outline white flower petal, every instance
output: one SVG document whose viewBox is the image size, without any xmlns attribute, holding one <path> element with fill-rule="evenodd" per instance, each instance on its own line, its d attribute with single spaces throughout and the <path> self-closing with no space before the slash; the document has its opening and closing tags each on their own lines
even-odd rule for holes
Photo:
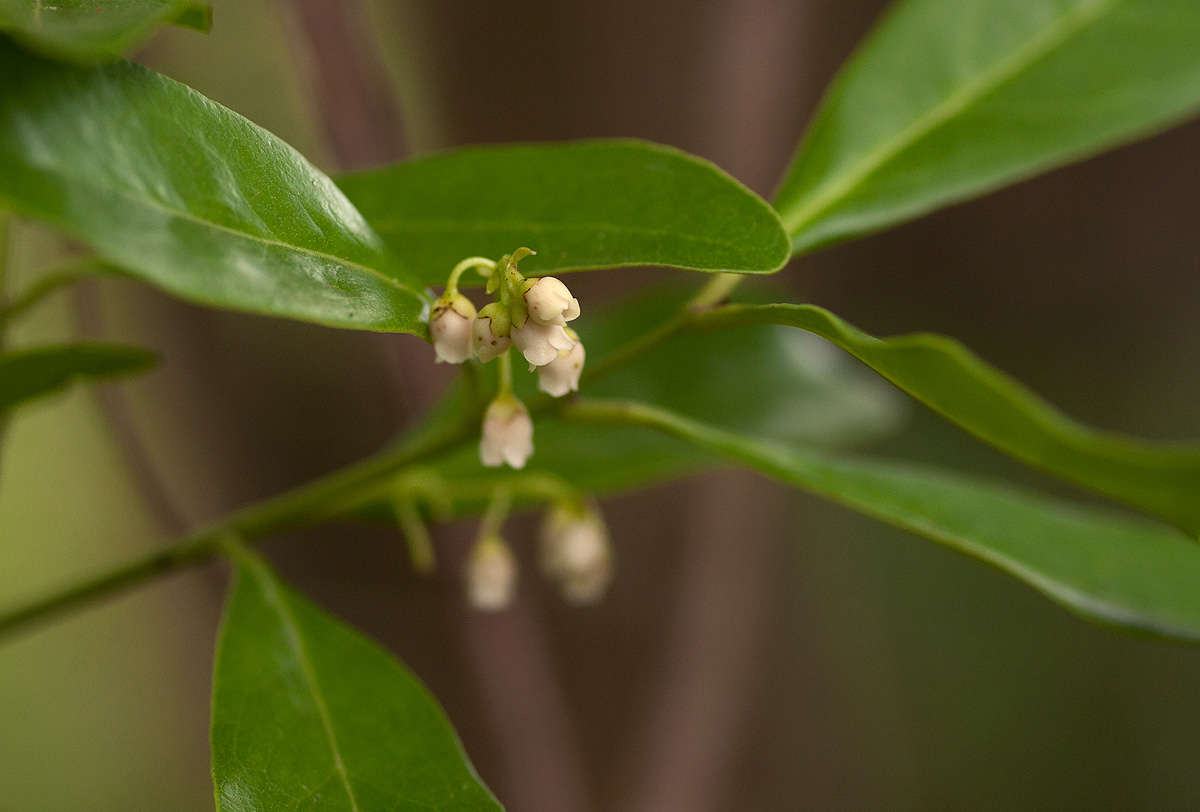
<svg viewBox="0 0 1200 812">
<path fill-rule="evenodd" d="M 550 363 L 538 368 L 538 388 L 554 397 L 561 397 L 572 391 L 578 391 L 579 382 L 585 360 L 585 351 L 581 341 L 568 351 L 562 352 Z"/>
<path fill-rule="evenodd" d="M 533 453 L 533 426 L 528 412 L 522 404 L 513 397 L 495 399 L 489 406 L 485 414 L 480 445 L 480 458 L 483 465 L 494 468 L 506 462 L 512 467 L 518 469 L 523 468 L 527 460 Z"/>
<path fill-rule="evenodd" d="M 492 319 L 487 316 L 479 316 L 473 323 L 473 348 L 476 356 L 482 363 L 487 363 L 507 351 L 513 342 L 509 336 L 499 336 L 494 333 Z"/>
<path fill-rule="evenodd" d="M 564 283 L 554 277 L 543 277 L 536 280 L 524 295 L 527 311 L 530 319 L 541 324 L 562 326 L 580 315 L 579 304 Z"/>
<path fill-rule="evenodd" d="M 518 573 L 517 563 L 508 545 L 498 538 L 486 537 L 477 542 L 468 562 L 466 572 L 467 590 L 469 602 L 476 608 L 487 611 L 501 610 L 511 604 L 515 591 Z"/>
<path fill-rule="evenodd" d="M 437 309 L 429 325 L 437 362 L 459 364 L 469 359 L 472 353 L 472 327 L 473 317 L 464 316 L 451 306 Z"/>
<path fill-rule="evenodd" d="M 529 318 L 523 326 L 512 330 L 512 340 L 529 363 L 538 367 L 551 363 L 558 357 L 559 350 L 570 350 L 575 344 L 562 326 L 540 324 Z"/>
</svg>

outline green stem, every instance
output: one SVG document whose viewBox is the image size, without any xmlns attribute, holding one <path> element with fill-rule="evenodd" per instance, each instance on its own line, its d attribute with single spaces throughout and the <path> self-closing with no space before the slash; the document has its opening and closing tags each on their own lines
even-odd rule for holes
<svg viewBox="0 0 1200 812">
<path fill-rule="evenodd" d="M 500 538 L 502 527 L 507 518 L 511 507 L 512 495 L 508 487 L 503 485 L 494 488 L 491 499 L 480 522 L 478 535 L 481 540 L 493 537 Z"/>
<path fill-rule="evenodd" d="M 499 386 L 497 395 L 497 399 L 513 396 L 513 383 L 511 353 L 511 348 L 505 350 L 499 357 L 500 364 L 499 371 Z"/>
<path fill-rule="evenodd" d="M 0 208 L 0 308 L 5 308 L 7 304 L 7 296 L 6 291 L 9 242 L 10 237 L 12 214 Z M 0 319 L 0 349 L 3 349 L 5 336 L 3 331 L 4 321 Z"/>
<path fill-rule="evenodd" d="M 496 263 L 489 259 L 479 256 L 466 258 L 454 266 L 448 278 L 445 288 L 444 295 L 451 296 L 458 293 L 458 282 L 463 273 L 472 268 L 482 267 L 487 269 L 490 274 L 496 268 Z"/>
<path fill-rule="evenodd" d="M 415 570 L 420 574 L 427 575 L 434 571 L 436 564 L 435 554 L 431 536 L 414 499 L 408 495 L 399 495 L 396 501 L 396 518 L 408 544 L 411 562 Z"/>
<path fill-rule="evenodd" d="M 55 291 L 84 279 L 106 274 L 112 272 L 92 258 L 87 258 L 60 267 L 44 273 L 40 279 L 29 287 L 0 310 L 0 325 L 6 324 L 25 311 L 33 307 Z"/>
</svg>

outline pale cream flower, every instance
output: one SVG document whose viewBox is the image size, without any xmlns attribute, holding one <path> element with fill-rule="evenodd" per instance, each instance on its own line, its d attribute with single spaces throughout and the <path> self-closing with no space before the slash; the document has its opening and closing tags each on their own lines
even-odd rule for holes
<svg viewBox="0 0 1200 812">
<path fill-rule="evenodd" d="M 525 304 L 530 319 L 541 324 L 563 326 L 580 315 L 579 301 L 572 296 L 566 285 L 555 277 L 541 277 L 533 282 L 524 293 Z"/>
<path fill-rule="evenodd" d="M 503 609 L 510 605 L 515 594 L 518 575 L 517 563 L 508 545 L 499 536 L 485 536 L 475 543 L 465 570 L 468 601 L 473 607 L 486 611 L 495 611 Z"/>
<path fill-rule="evenodd" d="M 511 330 L 506 316 L 502 316 L 499 312 L 500 304 L 494 303 L 481 309 L 473 324 L 473 346 L 475 354 L 481 362 L 487 363 L 507 351 L 513 342 L 509 334 Z"/>
<path fill-rule="evenodd" d="M 430 317 L 429 328 L 438 363 L 461 364 L 472 356 L 472 326 L 476 313 L 474 306 L 465 296 L 457 295 L 449 300 L 440 298 L 435 304 Z"/>
<path fill-rule="evenodd" d="M 514 469 L 522 469 L 533 450 L 532 436 L 533 432 L 532 422 L 526 407 L 513 396 L 500 396 L 491 402 L 485 414 L 479 450 L 482 465 L 496 467 L 506 463 Z"/>
<path fill-rule="evenodd" d="M 578 391 L 579 382 L 585 360 L 585 352 L 582 342 L 577 342 L 570 350 L 558 352 L 557 357 L 548 364 L 538 368 L 538 385 L 541 390 L 554 397 L 561 397 L 572 391 Z"/>
<path fill-rule="evenodd" d="M 545 575 L 558 583 L 566 601 L 575 604 L 589 604 L 597 602 L 603 595 L 613 577 L 613 557 L 608 532 L 602 519 L 596 509 L 558 506 L 551 510 L 543 524 L 540 539 L 540 567 Z"/>
<path fill-rule="evenodd" d="M 513 342 L 521 352 L 529 364 L 536 367 L 546 366 L 557 358 L 559 351 L 570 350 L 575 344 L 562 325 L 541 324 L 529 317 L 521 327 L 513 327 L 511 333 Z"/>
</svg>

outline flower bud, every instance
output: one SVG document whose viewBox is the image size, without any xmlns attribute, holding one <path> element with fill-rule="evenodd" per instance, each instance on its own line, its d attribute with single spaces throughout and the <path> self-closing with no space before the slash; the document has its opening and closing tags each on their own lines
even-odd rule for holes
<svg viewBox="0 0 1200 812">
<path fill-rule="evenodd" d="M 565 284 L 555 277 L 543 277 L 529 282 L 524 294 L 524 300 L 530 319 L 541 324 L 563 326 L 580 315 L 579 301 L 573 297 Z"/>
<path fill-rule="evenodd" d="M 486 611 L 502 610 L 511 604 L 515 591 L 518 574 L 517 563 L 508 545 L 499 536 L 489 535 L 478 540 L 470 555 L 465 574 L 468 600 L 473 607 Z"/>
<path fill-rule="evenodd" d="M 511 327 L 508 315 L 499 303 L 493 302 L 480 310 L 473 324 L 473 346 L 475 354 L 481 362 L 486 363 L 508 350 L 512 342 L 510 335 Z"/>
<path fill-rule="evenodd" d="M 538 369 L 538 388 L 554 397 L 561 397 L 572 391 L 578 391 L 579 382 L 585 359 L 585 352 L 582 342 L 577 342 L 571 350 L 558 352 L 556 359 Z"/>
<path fill-rule="evenodd" d="M 528 411 L 522 403 L 511 395 L 497 397 L 490 405 L 485 414 L 479 451 L 482 465 L 496 467 L 505 462 L 514 469 L 522 469 L 533 450 L 532 436 L 533 428 Z"/>
<path fill-rule="evenodd" d="M 435 303 L 431 312 L 429 327 L 436 355 L 436 361 L 457 364 L 463 363 L 471 357 L 472 339 L 472 324 L 476 314 L 475 307 L 465 296 L 456 293 L 451 296 L 441 298 Z"/>
<path fill-rule="evenodd" d="M 542 324 L 529 317 L 521 327 L 513 326 L 511 333 L 513 342 L 531 366 L 540 367 L 550 363 L 558 357 L 559 351 L 571 350 L 575 343 L 566 332 L 563 326 Z"/>
<path fill-rule="evenodd" d="M 565 600 L 574 604 L 589 604 L 597 602 L 603 595 L 612 579 L 613 559 L 608 533 L 600 514 L 595 509 L 559 505 L 550 511 L 543 524 L 540 541 L 540 566 L 546 576 L 558 582 Z"/>
</svg>

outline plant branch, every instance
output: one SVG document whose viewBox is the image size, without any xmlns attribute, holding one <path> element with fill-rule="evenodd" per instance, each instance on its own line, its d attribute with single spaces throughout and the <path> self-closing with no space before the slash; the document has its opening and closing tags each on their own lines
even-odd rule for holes
<svg viewBox="0 0 1200 812">
<path fill-rule="evenodd" d="M 442 435 L 420 445 L 390 449 L 302 486 L 246 508 L 165 548 L 69 586 L 48 596 L 0 613 L 0 638 L 77 607 L 90 603 L 154 577 L 203 562 L 223 552 L 222 539 L 233 533 L 248 543 L 284 530 L 318 522 L 338 513 L 344 502 L 363 487 L 393 476 L 405 466 L 431 457 L 457 446 L 472 434 L 473 422 L 463 423 Z"/>
<path fill-rule="evenodd" d="M 474 437 L 482 413 L 472 404 L 462 418 L 444 430 L 416 442 L 396 446 L 292 490 L 247 507 L 162 549 L 0 614 L 0 638 L 155 577 L 206 561 L 223 552 L 221 539 L 232 533 L 249 543 L 282 531 L 327 520 L 361 501 L 362 493 L 376 490 L 404 468 L 453 450 Z M 725 298 L 740 278 L 724 273 L 710 280 L 681 312 L 658 327 L 634 339 L 600 361 L 584 379 L 598 379 L 692 325 L 698 316 Z M 641 404 L 620 404 L 579 401 L 565 407 L 545 396 L 530 404 L 530 412 L 537 414 L 559 408 L 576 418 L 627 421 L 659 426 L 657 415 L 644 414 Z"/>
</svg>

